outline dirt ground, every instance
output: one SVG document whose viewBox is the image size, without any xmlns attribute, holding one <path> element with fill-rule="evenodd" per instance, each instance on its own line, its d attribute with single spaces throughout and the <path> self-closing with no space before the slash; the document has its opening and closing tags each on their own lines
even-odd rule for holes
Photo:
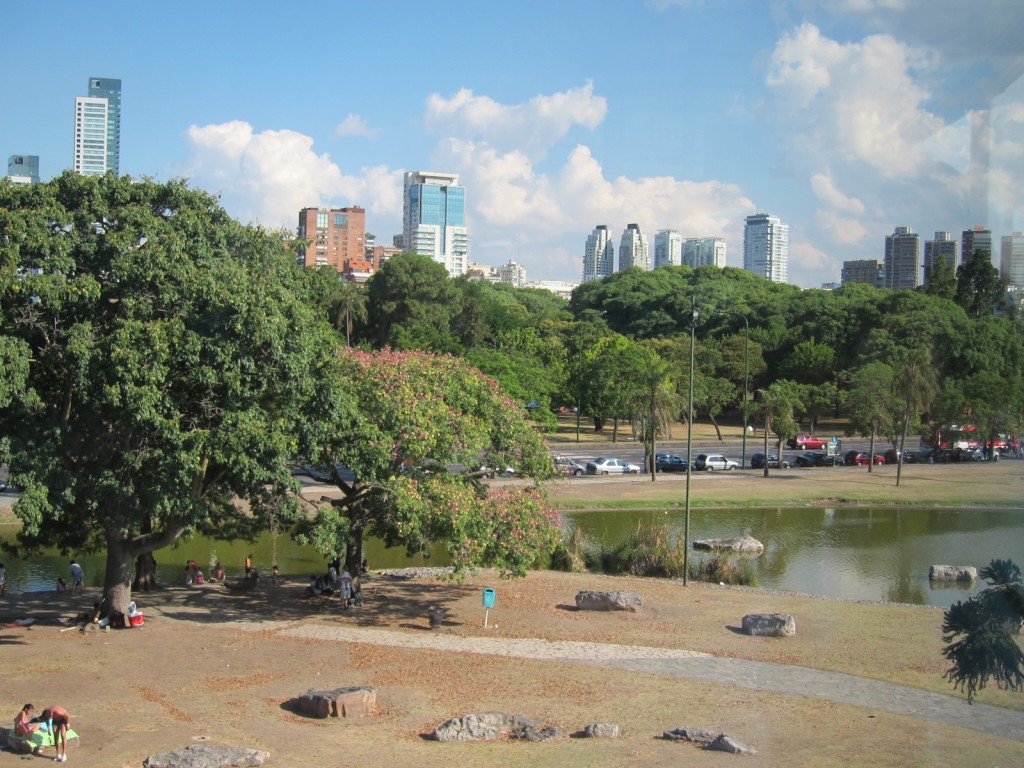
<svg viewBox="0 0 1024 768">
<path fill-rule="evenodd" d="M 344 765 L 431 766 L 705 766 L 742 764 L 752 766 L 1024 766 L 1024 743 L 890 713 L 737 687 L 562 662 L 286 637 L 287 627 L 363 628 L 470 637 L 569 640 L 674 648 L 838 671 L 955 696 L 942 677 L 941 609 L 823 600 L 750 589 L 581 574 L 539 572 L 509 583 L 482 571 L 458 586 L 428 578 L 401 580 L 373 574 L 366 583 L 366 606 L 342 611 L 335 600 L 303 597 L 306 584 L 295 582 L 243 596 L 214 585 L 168 588 L 134 597 L 147 617 L 144 628 L 82 634 L 59 623 L 99 597 L 33 593 L 0 597 L 0 625 L 30 615 L 38 620 L 32 628 L 0 628 L 0 703 L 9 723 L 24 703 L 65 706 L 82 741 L 70 751 L 69 762 L 84 766 L 140 766 L 147 755 L 205 741 L 269 750 L 272 765 L 318 768 Z M 423 737 L 447 718 L 493 710 L 532 715 L 572 733 L 593 722 L 618 722 L 624 735 L 616 740 L 565 738 L 542 744 L 519 742 L 444 744 Z M 942 477 L 914 470 L 907 482 L 921 493 L 963 502 L 996 486 L 1020 499 L 1022 461 L 1007 467 L 963 467 Z M 314 720 L 291 713 L 285 703 L 308 689 L 371 684 L 378 689 L 378 714 L 357 720 Z M 741 757 L 709 752 L 659 739 L 662 732 L 682 725 L 728 732 L 759 750 L 757 755 Z M 630 589 L 645 597 L 639 614 L 576 612 L 574 595 L 582 589 Z M 786 612 L 795 616 L 799 633 L 788 639 L 753 638 L 735 631 L 743 615 L 754 612 Z M 589 484 L 591 498 L 615 496 L 637 501 L 658 488 L 678 491 L 680 480 Z M 715 494 L 750 498 L 751 478 L 721 475 L 693 482 Z M 988 688 L 976 700 L 1024 711 L 1024 697 Z M 425 608 L 435 604 L 449 609 L 443 627 L 430 631 Z M 496 589 L 497 601 L 485 629 L 481 593 L 486 586 Z M 41 761 L 0 751 L 0 767 Z M 823 485 L 818 474 L 817 496 L 844 496 L 848 491 Z M 553 495 L 581 493 L 586 483 L 561 485 Z M 939 482 L 959 484 L 960 492 L 924 490 Z M 806 481 L 779 479 L 780 487 Z M 866 482 L 851 473 L 849 483 Z"/>
</svg>

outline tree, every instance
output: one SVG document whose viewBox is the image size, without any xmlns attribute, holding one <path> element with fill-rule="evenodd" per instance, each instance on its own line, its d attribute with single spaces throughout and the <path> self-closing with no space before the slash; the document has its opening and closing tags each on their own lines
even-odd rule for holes
<svg viewBox="0 0 1024 768">
<path fill-rule="evenodd" d="M 944 676 L 957 688 L 966 692 L 970 704 L 977 692 L 985 688 L 990 679 L 994 680 L 998 688 L 1013 691 L 1024 690 L 1024 653 L 1014 636 L 1019 634 L 1024 618 L 1024 588 L 1019 567 L 1009 560 L 994 560 L 978 573 L 990 586 L 975 597 L 956 603 L 945 612 L 942 628 L 943 640 L 947 645 L 942 654 L 953 664 Z"/>
<path fill-rule="evenodd" d="M 876 361 L 867 364 L 851 373 L 844 397 L 844 404 L 850 416 L 851 426 L 862 435 L 870 436 L 869 456 L 875 456 L 875 441 L 879 435 L 888 433 L 901 405 L 894 392 L 893 381 L 894 372 L 890 365 Z M 872 459 L 868 464 L 868 472 L 873 471 L 874 463 Z"/>
<path fill-rule="evenodd" d="M 368 316 L 366 290 L 364 286 L 346 280 L 338 274 L 329 276 L 335 280 L 327 300 L 329 302 L 328 311 L 336 328 L 344 329 L 346 345 L 350 346 L 354 327 L 365 322 Z"/>
<path fill-rule="evenodd" d="M 932 364 L 930 353 L 926 350 L 919 350 L 904 356 L 895 369 L 893 380 L 894 393 L 903 403 L 902 425 L 898 457 L 896 486 L 899 486 L 900 482 L 906 438 L 912 419 L 916 422 L 922 412 L 930 406 L 937 390 L 937 382 L 935 370 Z"/>
<path fill-rule="evenodd" d="M 990 313 L 995 309 L 1002 306 L 1005 290 L 1005 286 L 999 276 L 998 271 L 992 263 L 989 251 L 985 249 L 976 249 L 972 255 L 964 254 L 964 261 L 957 270 L 955 301 L 972 317 L 977 318 Z"/>
<path fill-rule="evenodd" d="M 796 434 L 798 426 L 793 412 L 800 407 L 801 389 L 800 385 L 787 379 L 773 383 L 770 387 L 758 391 L 757 409 L 763 417 L 765 434 L 764 441 L 765 464 L 763 470 L 764 477 L 769 477 L 768 446 L 768 434 L 773 431 L 777 436 L 776 455 L 782 457 L 782 441 Z"/>
<path fill-rule="evenodd" d="M 106 550 L 104 593 L 108 608 L 125 611 L 130 598 L 132 561 L 195 531 L 228 539 L 251 536 L 273 518 L 286 518 L 298 512 L 285 490 L 296 487 L 287 462 L 318 422 L 305 419 L 315 398 L 324 404 L 320 413 L 345 410 L 350 400 L 323 385 L 336 340 L 330 327 L 317 316 L 309 280 L 277 237 L 232 221 L 211 196 L 176 181 L 163 184 L 109 176 L 89 178 L 67 173 L 49 183 L 23 187 L 0 184 L 0 273 L 9 277 L 0 286 L 0 348 L 30 349 L 25 396 L 1 404 L 0 422 L 13 481 L 24 489 L 14 509 L 23 524 L 17 542 L 28 551 L 51 545 L 65 552 Z"/>
<path fill-rule="evenodd" d="M 535 489 L 505 489 L 488 493 L 472 471 L 448 471 L 454 464 L 469 469 L 482 463 L 492 467 L 513 465 L 523 477 L 546 478 L 554 474 L 551 458 L 540 438 L 524 419 L 522 406 L 504 397 L 498 385 L 457 358 L 420 352 L 400 352 L 387 349 L 376 353 L 342 350 L 342 375 L 353 387 L 361 406 L 357 418 L 334 421 L 324 441 L 306 458 L 326 471 L 342 494 L 319 509 L 315 518 L 300 527 L 298 539 L 315 545 L 325 554 L 335 554 L 344 546 L 346 563 L 350 569 L 360 564 L 363 537 L 371 535 L 383 539 L 388 546 L 403 546 L 416 553 L 428 542 L 444 542 L 457 571 L 494 564 L 504 576 L 520 576 L 556 543 L 559 531 L 558 517 Z M 346 466 L 356 479 L 346 480 Z"/>
</svg>

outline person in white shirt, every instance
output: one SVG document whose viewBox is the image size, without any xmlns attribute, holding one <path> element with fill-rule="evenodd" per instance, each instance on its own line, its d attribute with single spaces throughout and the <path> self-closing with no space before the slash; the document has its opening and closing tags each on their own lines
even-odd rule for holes
<svg viewBox="0 0 1024 768">
<path fill-rule="evenodd" d="M 76 560 L 72 560 L 70 566 L 70 571 L 73 583 L 72 586 L 72 594 L 81 594 L 84 587 L 84 569 L 78 564 Z"/>
</svg>

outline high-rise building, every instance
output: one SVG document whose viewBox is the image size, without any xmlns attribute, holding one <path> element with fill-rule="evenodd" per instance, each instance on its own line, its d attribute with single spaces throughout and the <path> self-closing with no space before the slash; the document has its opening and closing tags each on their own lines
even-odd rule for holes
<svg viewBox="0 0 1024 768">
<path fill-rule="evenodd" d="M 297 260 L 300 264 L 307 267 L 329 267 L 343 273 L 348 262 L 365 261 L 365 209 L 354 206 L 337 209 L 304 208 L 300 211 L 297 232 L 298 239 L 308 242 L 305 251 Z"/>
<path fill-rule="evenodd" d="M 973 257 L 976 251 L 986 251 L 994 262 L 995 254 L 993 246 L 992 231 L 981 226 L 977 226 L 973 228 L 962 232 L 962 260 L 965 264 Z"/>
<path fill-rule="evenodd" d="M 884 287 L 895 290 L 914 289 L 919 285 L 921 245 L 919 234 L 915 233 L 908 227 L 896 227 L 893 235 L 886 236 L 884 258 Z"/>
<path fill-rule="evenodd" d="M 788 279 L 788 255 L 789 227 L 781 222 L 779 218 L 765 213 L 760 213 L 746 217 L 744 233 L 744 269 L 759 275 L 777 283 L 786 283 Z"/>
<path fill-rule="evenodd" d="M 1001 240 L 1000 277 L 1008 287 L 1012 286 L 1015 290 L 1024 290 L 1024 232 L 1014 232 L 1010 235 L 1004 235 Z"/>
<path fill-rule="evenodd" d="M 586 243 L 583 267 L 583 281 L 599 279 L 609 276 L 614 272 L 614 247 L 610 239 L 607 225 L 598 225 L 587 239 Z"/>
<path fill-rule="evenodd" d="M 39 157 L 30 155 L 12 155 L 8 157 L 7 178 L 14 183 L 27 184 L 40 183 L 39 166 Z"/>
<path fill-rule="evenodd" d="M 76 97 L 73 171 L 82 175 L 101 175 L 109 171 L 119 175 L 120 124 L 121 120 L 121 79 L 90 77 L 88 87 L 88 95 Z"/>
<path fill-rule="evenodd" d="M 859 260 L 844 261 L 842 266 L 841 277 L 842 284 L 859 283 L 868 284 L 880 289 L 884 284 L 884 271 L 883 262 L 878 260 L 865 259 Z"/>
<path fill-rule="evenodd" d="M 940 260 L 948 264 L 955 275 L 958 264 L 958 242 L 953 240 L 950 233 L 937 231 L 933 240 L 925 241 L 924 250 L 924 284 L 929 284 L 930 276 L 935 265 Z"/>
<path fill-rule="evenodd" d="M 655 249 L 654 268 L 670 265 L 678 266 L 682 264 L 682 250 L 683 238 L 677 231 L 665 229 L 657 232 L 655 238 Z"/>
<path fill-rule="evenodd" d="M 525 287 L 527 274 L 525 266 L 519 264 L 512 260 L 509 260 L 508 264 L 497 267 L 497 272 L 500 283 L 511 285 L 517 288 L 521 288 Z"/>
<path fill-rule="evenodd" d="M 404 173 L 403 223 L 403 243 L 405 250 L 429 256 L 445 266 L 450 275 L 454 277 L 464 274 L 469 262 L 469 238 L 466 220 L 465 188 L 460 186 L 458 175 L 420 171 Z"/>
<path fill-rule="evenodd" d="M 723 239 L 715 237 L 707 237 L 703 238 L 687 238 L 683 245 L 682 264 L 690 267 L 711 266 L 722 268 L 726 267 L 726 244 Z"/>
<path fill-rule="evenodd" d="M 632 267 L 637 267 L 643 270 L 651 270 L 649 249 L 647 237 L 642 232 L 638 224 L 630 223 L 623 232 L 620 242 L 619 253 L 619 270 L 623 271 Z"/>
</svg>

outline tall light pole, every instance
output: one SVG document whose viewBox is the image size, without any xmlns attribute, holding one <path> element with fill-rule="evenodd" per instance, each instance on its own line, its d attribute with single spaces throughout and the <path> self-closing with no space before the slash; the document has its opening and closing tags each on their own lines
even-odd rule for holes
<svg viewBox="0 0 1024 768">
<path fill-rule="evenodd" d="M 582 381 L 582 338 L 583 322 L 581 318 L 579 321 L 578 346 L 578 366 L 577 389 L 576 418 L 576 443 L 580 443 L 580 427 L 581 405 Z"/>
<path fill-rule="evenodd" d="M 741 468 L 745 468 L 746 452 L 746 446 L 748 427 L 749 365 L 749 323 L 745 315 L 741 315 L 745 325 L 745 344 L 744 369 L 743 421 L 742 451 L 741 464 Z M 766 455 L 766 462 L 767 464 L 767 452 Z"/>
<path fill-rule="evenodd" d="M 687 419 L 687 461 L 685 497 L 684 532 L 684 563 L 683 585 L 688 586 L 688 572 L 690 541 L 689 531 L 690 519 L 690 488 L 692 468 L 692 431 L 695 370 L 694 366 L 695 328 L 699 314 L 696 308 L 696 299 L 694 293 L 692 300 L 691 328 L 689 393 Z"/>
</svg>

